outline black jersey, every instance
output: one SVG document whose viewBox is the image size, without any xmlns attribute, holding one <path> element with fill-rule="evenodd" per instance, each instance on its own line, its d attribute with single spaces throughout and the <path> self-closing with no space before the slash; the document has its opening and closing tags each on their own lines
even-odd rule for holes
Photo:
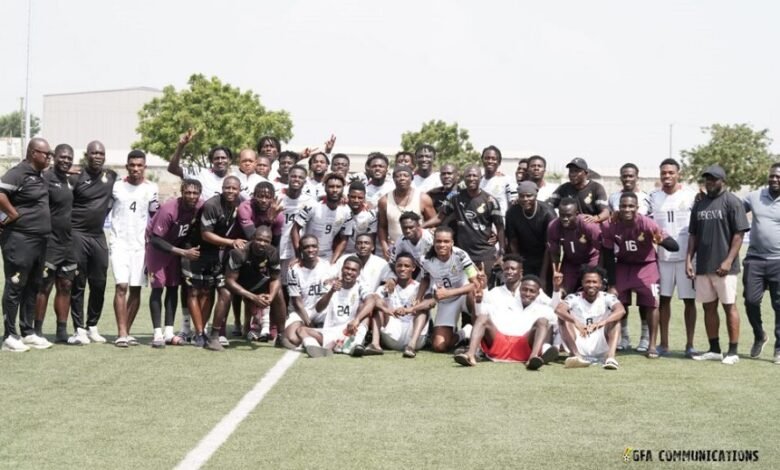
<svg viewBox="0 0 780 470">
<path fill-rule="evenodd" d="M 279 256 L 277 251 L 273 246 L 269 246 L 262 250 L 256 252 L 252 248 L 252 243 L 248 242 L 244 248 L 240 250 L 234 248 L 230 253 L 227 269 L 230 272 L 239 272 L 238 282 L 241 286 L 253 293 L 268 292 L 268 284 L 272 275 L 278 276 L 281 271 Z"/>
<path fill-rule="evenodd" d="M 113 187 L 118 177 L 116 172 L 110 169 L 104 169 L 95 175 L 90 174 L 85 168 L 79 174 L 71 178 L 71 185 L 73 186 L 72 229 L 78 231 L 94 235 L 103 235 L 105 220 L 111 207 Z"/>
<path fill-rule="evenodd" d="M 236 220 L 238 207 L 231 207 L 222 201 L 222 195 L 216 195 L 207 200 L 204 204 L 201 211 L 199 219 L 198 235 L 202 237 L 202 232 L 212 232 L 221 237 L 228 238 L 238 238 L 239 227 Z M 220 247 L 211 244 L 203 240 L 200 242 L 201 250 L 208 252 L 218 251 Z"/>
<path fill-rule="evenodd" d="M 0 191 L 7 196 L 12 205 L 16 208 L 19 218 L 5 229 L 30 235 L 47 236 L 51 233 L 51 218 L 49 214 L 48 184 L 43 177 L 41 172 L 36 169 L 26 160 L 13 167 L 0 178 Z"/>
<path fill-rule="evenodd" d="M 43 173 L 43 177 L 48 184 L 48 192 L 52 231 L 51 236 L 52 242 L 59 243 L 69 243 L 71 239 L 71 216 L 73 201 L 73 195 L 72 186 L 66 174 L 61 175 L 52 168 L 50 168 Z"/>
</svg>

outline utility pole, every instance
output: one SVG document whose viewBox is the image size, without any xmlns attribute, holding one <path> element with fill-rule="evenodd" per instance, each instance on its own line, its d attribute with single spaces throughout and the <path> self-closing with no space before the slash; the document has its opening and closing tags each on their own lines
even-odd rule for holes
<svg viewBox="0 0 780 470">
<path fill-rule="evenodd" d="M 31 25 L 32 0 L 28 0 L 28 12 L 27 35 L 26 73 L 26 77 L 24 107 L 24 131 L 22 143 L 22 147 L 30 140 L 31 122 L 29 103 L 30 103 L 29 99 L 30 81 L 29 77 L 30 73 L 30 47 Z"/>
<path fill-rule="evenodd" d="M 674 158 L 672 157 L 673 151 L 673 123 L 672 123 L 670 124 L 669 125 L 669 158 Z"/>
</svg>

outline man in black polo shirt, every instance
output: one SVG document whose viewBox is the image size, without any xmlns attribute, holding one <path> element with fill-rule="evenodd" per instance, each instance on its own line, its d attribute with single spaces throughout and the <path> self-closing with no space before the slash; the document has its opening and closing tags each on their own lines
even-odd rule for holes
<svg viewBox="0 0 780 470">
<path fill-rule="evenodd" d="M 566 166 L 569 171 L 569 182 L 563 184 L 556 189 L 548 201 L 556 209 L 562 198 L 571 197 L 577 200 L 579 212 L 585 221 L 599 223 L 608 219 L 610 214 L 607 195 L 603 185 L 588 179 L 589 170 L 586 161 L 581 158 L 575 158 Z"/>
<path fill-rule="evenodd" d="M 547 288 L 547 276 L 549 269 L 550 258 L 547 254 L 547 226 L 557 217 L 554 210 L 547 202 L 537 201 L 537 194 L 538 188 L 534 182 L 526 180 L 521 182 L 518 186 L 518 203 L 511 205 L 506 214 L 506 238 L 509 251 L 524 257 L 524 273 L 539 276 L 542 281 L 542 288 Z"/>
<path fill-rule="evenodd" d="M 10 169 L 0 180 L 0 209 L 6 217 L 0 224 L 3 230 L 0 239 L 4 264 L 5 285 L 2 300 L 4 323 L 4 340 L 2 344 L 2 351 L 23 352 L 32 348 L 41 349 L 51 347 L 51 343 L 34 333 L 33 320 L 36 296 L 39 289 L 48 236 L 51 231 L 48 196 L 48 186 L 41 173 L 47 167 L 51 152 L 48 142 L 41 138 L 33 138 L 28 145 L 25 160 Z M 17 313 L 20 318 L 21 339 L 16 333 Z"/>
<path fill-rule="evenodd" d="M 71 229 L 71 215 L 73 199 L 73 193 L 68 174 L 73 162 L 74 152 L 69 144 L 59 144 L 54 151 L 53 165 L 42 174 L 48 185 L 48 192 L 52 231 L 48 240 L 45 261 L 41 274 L 42 282 L 36 301 L 36 335 L 41 336 L 41 330 L 52 288 L 56 285 L 56 293 L 54 303 L 54 309 L 56 316 L 56 343 L 67 343 L 69 339 L 67 333 L 67 324 L 71 295 L 71 289 L 77 266 L 73 248 Z M 74 335 L 70 341 L 78 341 L 78 336 Z"/>
<path fill-rule="evenodd" d="M 92 141 L 87 146 L 85 154 L 87 164 L 79 174 L 70 178 L 73 189 L 72 226 L 73 247 L 78 266 L 72 289 L 71 302 L 71 313 L 75 329 L 75 338 L 69 339 L 69 344 L 106 343 L 105 338 L 100 335 L 97 326 L 103 309 L 109 254 L 104 229 L 104 224 L 112 203 L 112 193 L 117 174 L 113 170 L 104 168 L 105 158 L 105 147 L 100 141 Z M 87 318 L 84 322 L 84 296 L 88 280 L 90 290 L 87 307 Z"/>
</svg>

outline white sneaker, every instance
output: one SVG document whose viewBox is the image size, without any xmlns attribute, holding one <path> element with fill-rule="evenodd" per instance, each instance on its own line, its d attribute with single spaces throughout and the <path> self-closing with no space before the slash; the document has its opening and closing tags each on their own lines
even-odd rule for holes
<svg viewBox="0 0 780 470">
<path fill-rule="evenodd" d="M 35 334 L 25 336 L 21 341 L 26 345 L 34 349 L 46 349 L 50 348 L 54 345 L 46 339 Z"/>
<path fill-rule="evenodd" d="M 230 344 L 228 339 L 224 336 L 219 336 L 218 340 L 220 344 L 224 347 L 228 347 L 229 345 Z"/>
<path fill-rule="evenodd" d="M 78 331 L 74 332 L 72 336 L 68 337 L 67 342 L 68 345 L 81 345 L 89 343 L 89 339 L 87 337 L 85 333 L 82 337 L 82 334 L 81 336 Z M 83 342 L 83 340 L 86 340 L 86 343 Z"/>
<path fill-rule="evenodd" d="M 722 364 L 730 365 L 734 365 L 738 363 L 739 361 L 739 356 L 735 354 L 731 354 L 733 355 L 726 355 L 721 361 Z"/>
<path fill-rule="evenodd" d="M 3 342 L 1 347 L 2 351 L 15 352 L 27 352 L 30 348 L 22 342 L 22 340 L 15 336 L 9 335 Z"/>
<path fill-rule="evenodd" d="M 106 343 L 106 339 L 102 336 L 99 334 L 97 326 L 91 326 L 93 327 L 88 327 L 88 331 L 87 335 L 89 339 L 91 342 L 100 343 Z"/>
<path fill-rule="evenodd" d="M 708 351 L 708 352 L 694 356 L 693 355 L 693 359 L 699 361 L 723 361 L 724 359 L 722 353 L 717 353 Z"/>
<path fill-rule="evenodd" d="M 566 359 L 564 365 L 565 368 L 584 368 L 589 367 L 592 363 L 577 355 L 571 356 Z"/>
<path fill-rule="evenodd" d="M 638 352 L 642 352 L 643 353 L 648 351 L 649 345 L 649 337 L 643 335 L 640 339 L 640 340 L 636 348 L 637 353 Z"/>
<path fill-rule="evenodd" d="M 87 344 L 91 343 L 87 330 L 82 328 L 77 328 L 75 333 L 73 334 L 77 336 L 82 345 L 83 344 Z"/>
</svg>

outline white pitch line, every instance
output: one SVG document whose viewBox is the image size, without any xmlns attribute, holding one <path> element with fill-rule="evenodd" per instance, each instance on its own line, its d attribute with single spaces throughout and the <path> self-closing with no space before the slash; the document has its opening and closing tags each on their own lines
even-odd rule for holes
<svg viewBox="0 0 780 470">
<path fill-rule="evenodd" d="M 208 460 L 229 437 L 254 408 L 262 401 L 264 397 L 300 356 L 298 352 L 288 351 L 237 404 L 185 457 L 175 468 L 175 470 L 185 470 L 198 469 L 205 464 Z"/>
</svg>

